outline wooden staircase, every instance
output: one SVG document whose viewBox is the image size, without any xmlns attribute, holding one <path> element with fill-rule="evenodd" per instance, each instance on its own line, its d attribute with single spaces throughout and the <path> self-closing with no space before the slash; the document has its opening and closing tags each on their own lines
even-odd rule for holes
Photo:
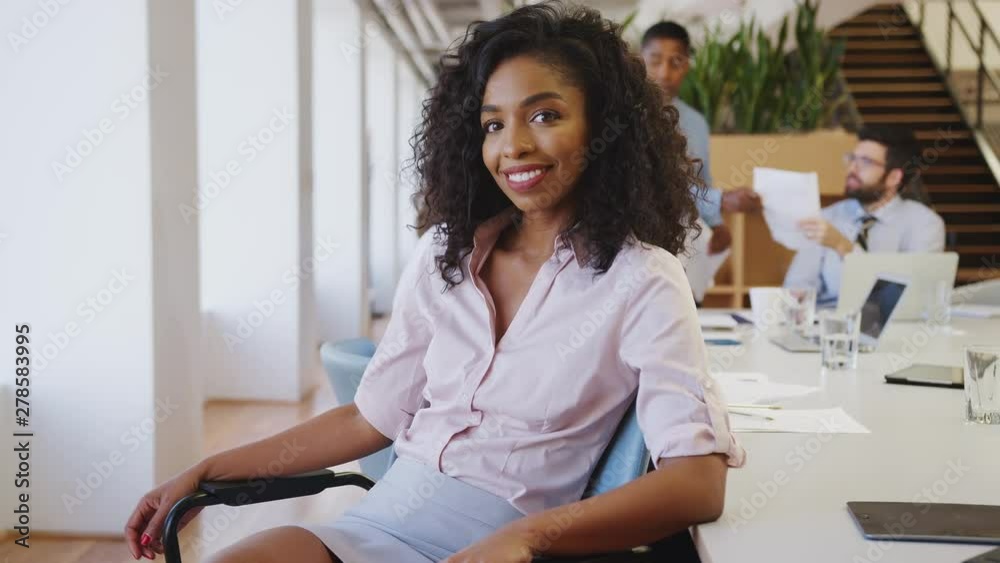
<svg viewBox="0 0 1000 563">
<path fill-rule="evenodd" d="M 934 208 L 946 221 L 946 246 L 960 254 L 958 282 L 967 283 L 1000 276 L 1000 188 L 986 163 L 969 127 L 930 58 L 917 29 L 898 5 L 884 4 L 873 7 L 831 30 L 829 35 L 846 39 L 846 51 L 842 61 L 842 72 L 863 123 L 896 124 L 912 127 L 922 151 L 923 182 Z"/>
</svg>

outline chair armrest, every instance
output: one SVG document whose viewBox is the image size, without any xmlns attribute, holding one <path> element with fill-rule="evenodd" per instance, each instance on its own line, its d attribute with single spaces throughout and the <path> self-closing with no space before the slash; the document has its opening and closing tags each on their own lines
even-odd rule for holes
<svg viewBox="0 0 1000 563">
<path fill-rule="evenodd" d="M 297 475 L 234 481 L 207 481 L 199 483 L 199 490 L 178 501 L 171 509 L 167 516 L 161 535 L 166 563 L 182 563 L 178 538 L 178 527 L 185 513 L 195 508 L 224 504 L 231 506 L 239 506 L 305 496 L 316 494 L 328 488 L 349 485 L 358 486 L 368 490 L 376 484 L 370 479 L 362 474 L 350 472 L 338 473 L 328 470 L 321 470 Z"/>
<path fill-rule="evenodd" d="M 363 475 L 349 472 L 337 473 L 325 469 L 296 475 L 233 481 L 208 481 L 200 483 L 199 489 L 229 506 L 238 506 L 312 495 L 332 487 L 351 485 L 359 486 L 367 490 L 374 486 L 374 482 Z"/>
</svg>

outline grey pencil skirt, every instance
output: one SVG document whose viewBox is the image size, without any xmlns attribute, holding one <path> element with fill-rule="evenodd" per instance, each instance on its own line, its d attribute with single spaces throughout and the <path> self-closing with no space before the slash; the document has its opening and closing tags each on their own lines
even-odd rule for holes
<svg viewBox="0 0 1000 563">
<path fill-rule="evenodd" d="M 329 525 L 302 525 L 323 541 L 327 548 L 345 563 L 423 563 L 440 561 L 489 535 L 499 528 L 524 515 L 505 500 L 481 489 L 447 476 L 428 466 L 411 460 L 400 458 L 395 461 L 384 477 L 366 495 L 361 502 Z"/>
</svg>

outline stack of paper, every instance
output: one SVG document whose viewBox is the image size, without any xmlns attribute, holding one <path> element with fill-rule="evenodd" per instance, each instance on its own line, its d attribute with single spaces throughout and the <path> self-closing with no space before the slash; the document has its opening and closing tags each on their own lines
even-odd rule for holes
<svg viewBox="0 0 1000 563">
<path fill-rule="evenodd" d="M 715 381 L 722 386 L 723 395 L 728 402 L 732 431 L 739 432 L 849 433 L 868 433 L 869 431 L 840 408 L 802 410 L 778 408 L 761 408 L 781 400 L 802 396 L 819 390 L 819 388 L 801 385 L 774 383 L 768 381 L 767 375 L 754 372 L 723 372 L 714 376 Z"/>
<path fill-rule="evenodd" d="M 800 220 L 820 215 L 820 199 L 817 173 L 804 173 L 768 168 L 756 167 L 753 176 L 753 189 L 761 196 L 765 220 L 772 236 L 775 241 L 792 250 L 799 250 L 813 243 L 804 235 L 797 225 Z"/>
</svg>

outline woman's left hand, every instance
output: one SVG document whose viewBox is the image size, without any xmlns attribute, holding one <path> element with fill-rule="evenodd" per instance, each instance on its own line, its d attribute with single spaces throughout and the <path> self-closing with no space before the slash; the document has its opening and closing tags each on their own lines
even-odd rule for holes
<svg viewBox="0 0 1000 563">
<path fill-rule="evenodd" d="M 530 563 L 535 555 L 528 535 L 512 531 L 500 531 L 491 535 L 456 554 L 446 559 L 444 563 Z"/>
</svg>

